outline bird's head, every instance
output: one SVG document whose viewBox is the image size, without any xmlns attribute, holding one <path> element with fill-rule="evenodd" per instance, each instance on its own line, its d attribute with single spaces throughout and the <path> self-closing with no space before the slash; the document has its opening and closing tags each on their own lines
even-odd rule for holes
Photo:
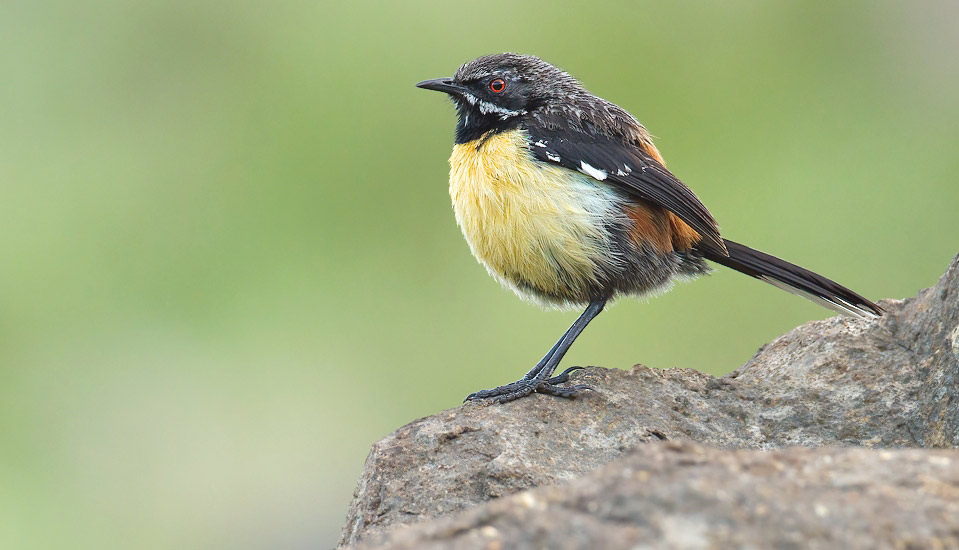
<svg viewBox="0 0 959 550">
<path fill-rule="evenodd" d="M 457 141 L 464 142 L 476 138 L 489 131 L 504 127 L 514 126 L 521 117 L 560 102 L 570 103 L 587 93 L 576 79 L 565 72 L 534 56 L 508 53 L 480 57 L 461 66 L 453 77 L 428 80 L 418 83 L 418 87 L 447 93 L 455 103 L 458 112 Z"/>
</svg>

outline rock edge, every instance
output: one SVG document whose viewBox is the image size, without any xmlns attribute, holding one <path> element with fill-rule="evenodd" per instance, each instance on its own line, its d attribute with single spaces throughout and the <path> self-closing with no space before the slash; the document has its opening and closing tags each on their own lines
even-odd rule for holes
<svg viewBox="0 0 959 550">
<path fill-rule="evenodd" d="M 718 448 L 707 452 L 722 453 L 721 449 L 776 449 L 789 446 L 826 446 L 959 448 L 959 255 L 936 285 L 907 300 L 881 302 L 888 312 L 877 322 L 837 317 L 800 326 L 760 349 L 748 363 L 720 379 L 688 369 L 657 370 L 638 365 L 629 371 L 592 368 L 576 373 L 574 382 L 589 384 L 598 390 L 571 401 L 538 395 L 500 406 L 469 404 L 412 422 L 374 444 L 358 484 L 340 543 L 349 545 L 392 527 L 461 512 L 495 498 L 534 488 L 568 482 L 607 465 L 642 443 L 687 439 Z"/>
</svg>

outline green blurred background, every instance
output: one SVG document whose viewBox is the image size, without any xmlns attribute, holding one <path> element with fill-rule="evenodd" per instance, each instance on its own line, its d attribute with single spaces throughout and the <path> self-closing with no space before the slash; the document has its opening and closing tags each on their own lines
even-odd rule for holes
<svg viewBox="0 0 959 550">
<path fill-rule="evenodd" d="M 333 547 L 366 452 L 374 441 L 415 418 L 455 406 L 471 391 L 513 380 L 541 356 L 577 314 L 540 311 L 501 289 L 472 258 L 452 218 L 446 183 L 454 115 L 448 100 L 413 87 L 421 79 L 446 76 L 475 55 L 505 51 L 535 53 L 574 73 L 594 92 L 629 109 L 653 132 L 672 169 L 709 205 L 728 236 L 825 273 L 873 298 L 909 296 L 934 282 L 958 248 L 959 11 L 955 2 L 545 2 L 410 2 L 8 1 L 0 4 L 0 537 L 2 548 L 314 548 Z M 804 321 L 830 316 L 828 311 L 732 272 L 722 271 L 648 302 L 625 301 L 598 319 L 571 350 L 566 365 L 689 367 L 720 375 L 743 363 L 762 344 Z"/>
</svg>

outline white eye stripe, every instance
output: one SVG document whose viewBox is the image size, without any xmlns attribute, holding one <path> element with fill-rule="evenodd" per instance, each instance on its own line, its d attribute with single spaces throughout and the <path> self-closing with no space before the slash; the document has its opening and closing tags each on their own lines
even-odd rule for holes
<svg viewBox="0 0 959 550">
<path fill-rule="evenodd" d="M 525 114 L 528 112 L 524 110 L 509 110 L 476 97 L 471 94 L 465 93 L 462 96 L 472 105 L 477 106 L 482 114 L 498 114 L 504 120 L 511 117 Z"/>
</svg>

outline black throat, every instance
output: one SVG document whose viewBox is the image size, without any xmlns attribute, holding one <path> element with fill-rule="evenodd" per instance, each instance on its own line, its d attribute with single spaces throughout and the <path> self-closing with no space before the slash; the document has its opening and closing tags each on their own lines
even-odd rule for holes
<svg viewBox="0 0 959 550">
<path fill-rule="evenodd" d="M 504 119 L 498 113 L 483 113 L 476 107 L 461 99 L 454 99 L 457 109 L 458 121 L 455 133 L 455 144 L 461 144 L 471 142 L 485 136 L 489 136 L 518 127 L 521 123 L 521 115 L 514 116 Z"/>
</svg>

